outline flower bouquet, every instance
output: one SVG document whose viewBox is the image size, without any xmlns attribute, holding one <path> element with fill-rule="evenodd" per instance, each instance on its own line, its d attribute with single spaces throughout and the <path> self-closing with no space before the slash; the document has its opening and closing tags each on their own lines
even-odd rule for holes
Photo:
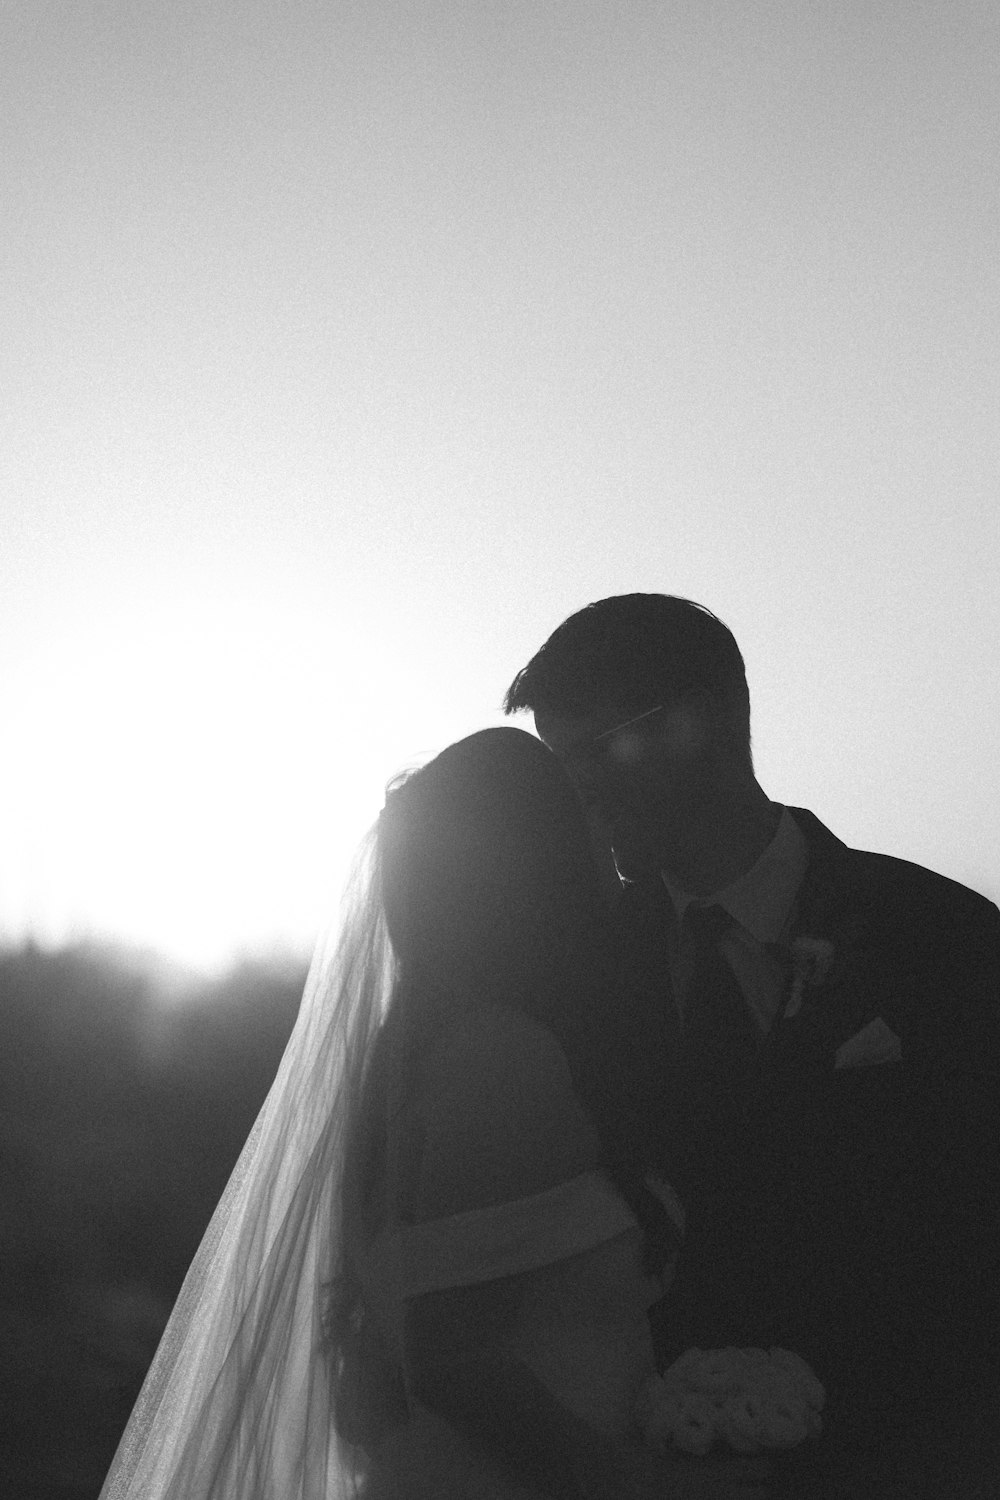
<svg viewBox="0 0 1000 1500">
<path fill-rule="evenodd" d="M 793 1447 L 821 1431 L 825 1389 L 808 1364 L 796 1354 L 782 1349 L 730 1348 L 708 1352 L 695 1348 L 684 1352 L 663 1374 L 650 1377 L 641 1391 L 635 1414 L 646 1443 L 657 1451 L 677 1450 L 704 1456 L 718 1443 L 743 1454 Z"/>
</svg>

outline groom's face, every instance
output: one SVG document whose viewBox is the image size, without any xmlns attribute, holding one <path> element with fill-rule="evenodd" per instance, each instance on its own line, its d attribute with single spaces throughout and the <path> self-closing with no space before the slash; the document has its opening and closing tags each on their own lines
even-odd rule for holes
<svg viewBox="0 0 1000 1500">
<path fill-rule="evenodd" d="M 705 749 L 705 721 L 691 702 L 683 700 L 654 706 L 639 715 L 612 704 L 577 718 L 539 711 L 535 715 L 536 729 L 543 741 L 560 757 L 579 789 L 592 820 L 612 845 L 620 874 L 633 880 L 671 866 L 670 850 L 689 815 Z"/>
</svg>

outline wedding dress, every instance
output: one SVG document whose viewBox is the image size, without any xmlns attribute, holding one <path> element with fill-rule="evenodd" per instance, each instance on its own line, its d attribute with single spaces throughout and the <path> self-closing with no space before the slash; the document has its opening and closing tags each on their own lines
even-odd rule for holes
<svg viewBox="0 0 1000 1500">
<path fill-rule="evenodd" d="M 102 1491 L 101 1500 L 401 1500 L 513 1500 L 516 1494 L 441 1418 L 425 1410 L 412 1395 L 404 1333 L 412 1300 L 509 1277 L 519 1289 L 516 1354 L 562 1403 L 599 1429 L 617 1433 L 628 1425 L 635 1393 L 653 1364 L 645 1310 L 662 1294 L 663 1282 L 646 1276 L 638 1222 L 604 1173 L 595 1133 L 574 1095 L 565 1058 L 548 1031 L 510 1008 L 466 999 L 427 1050 L 414 1087 L 390 1090 L 382 1206 L 376 1230 L 346 1247 L 387 1360 L 398 1374 L 405 1407 L 374 1450 L 359 1456 L 338 1432 L 337 1369 L 327 1318 L 333 1274 L 345 1255 L 340 1212 L 346 1137 L 358 1113 L 365 1067 L 384 1028 L 396 972 L 373 873 L 378 846 L 374 832 L 360 851 L 343 918 L 314 958 L 293 1032 L 264 1106 L 194 1259 Z"/>
<path fill-rule="evenodd" d="M 410 1299 L 510 1278 L 517 1290 L 517 1317 L 509 1348 L 559 1402 L 598 1431 L 621 1436 L 630 1427 L 637 1392 L 654 1367 L 646 1311 L 664 1292 L 663 1278 L 645 1273 L 642 1235 L 634 1215 L 602 1170 L 602 1154 L 593 1129 L 574 1095 L 565 1058 L 551 1034 L 524 1015 L 500 1005 L 473 1002 L 462 1005 L 421 1064 L 418 1085 L 397 1115 L 390 1148 L 392 1219 L 370 1245 L 365 1270 L 367 1301 L 408 1387 L 405 1312 Z M 409 1393 L 409 1420 L 376 1456 L 370 1481 L 372 1500 L 437 1493 L 458 1498 L 513 1493 L 439 1420 L 423 1410 Z"/>
</svg>

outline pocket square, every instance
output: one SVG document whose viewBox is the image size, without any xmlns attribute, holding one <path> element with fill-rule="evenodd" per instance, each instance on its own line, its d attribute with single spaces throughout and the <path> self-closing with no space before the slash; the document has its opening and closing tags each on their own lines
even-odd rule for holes
<svg viewBox="0 0 1000 1500">
<path fill-rule="evenodd" d="M 869 1066 L 901 1061 L 901 1044 L 899 1038 L 879 1016 L 837 1049 L 834 1066 L 836 1070 Z"/>
</svg>

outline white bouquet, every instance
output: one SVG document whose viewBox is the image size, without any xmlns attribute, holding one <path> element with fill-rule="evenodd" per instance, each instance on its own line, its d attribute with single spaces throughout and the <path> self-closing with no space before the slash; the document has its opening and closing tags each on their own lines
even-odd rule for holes
<svg viewBox="0 0 1000 1500">
<path fill-rule="evenodd" d="M 792 1447 L 821 1430 L 825 1389 L 808 1364 L 798 1356 L 784 1349 L 729 1348 L 705 1352 L 697 1348 L 686 1351 L 661 1375 L 653 1376 L 644 1384 L 635 1412 L 646 1443 L 660 1452 L 672 1448 L 699 1455 L 707 1454 L 717 1441 L 741 1453 Z"/>
</svg>

